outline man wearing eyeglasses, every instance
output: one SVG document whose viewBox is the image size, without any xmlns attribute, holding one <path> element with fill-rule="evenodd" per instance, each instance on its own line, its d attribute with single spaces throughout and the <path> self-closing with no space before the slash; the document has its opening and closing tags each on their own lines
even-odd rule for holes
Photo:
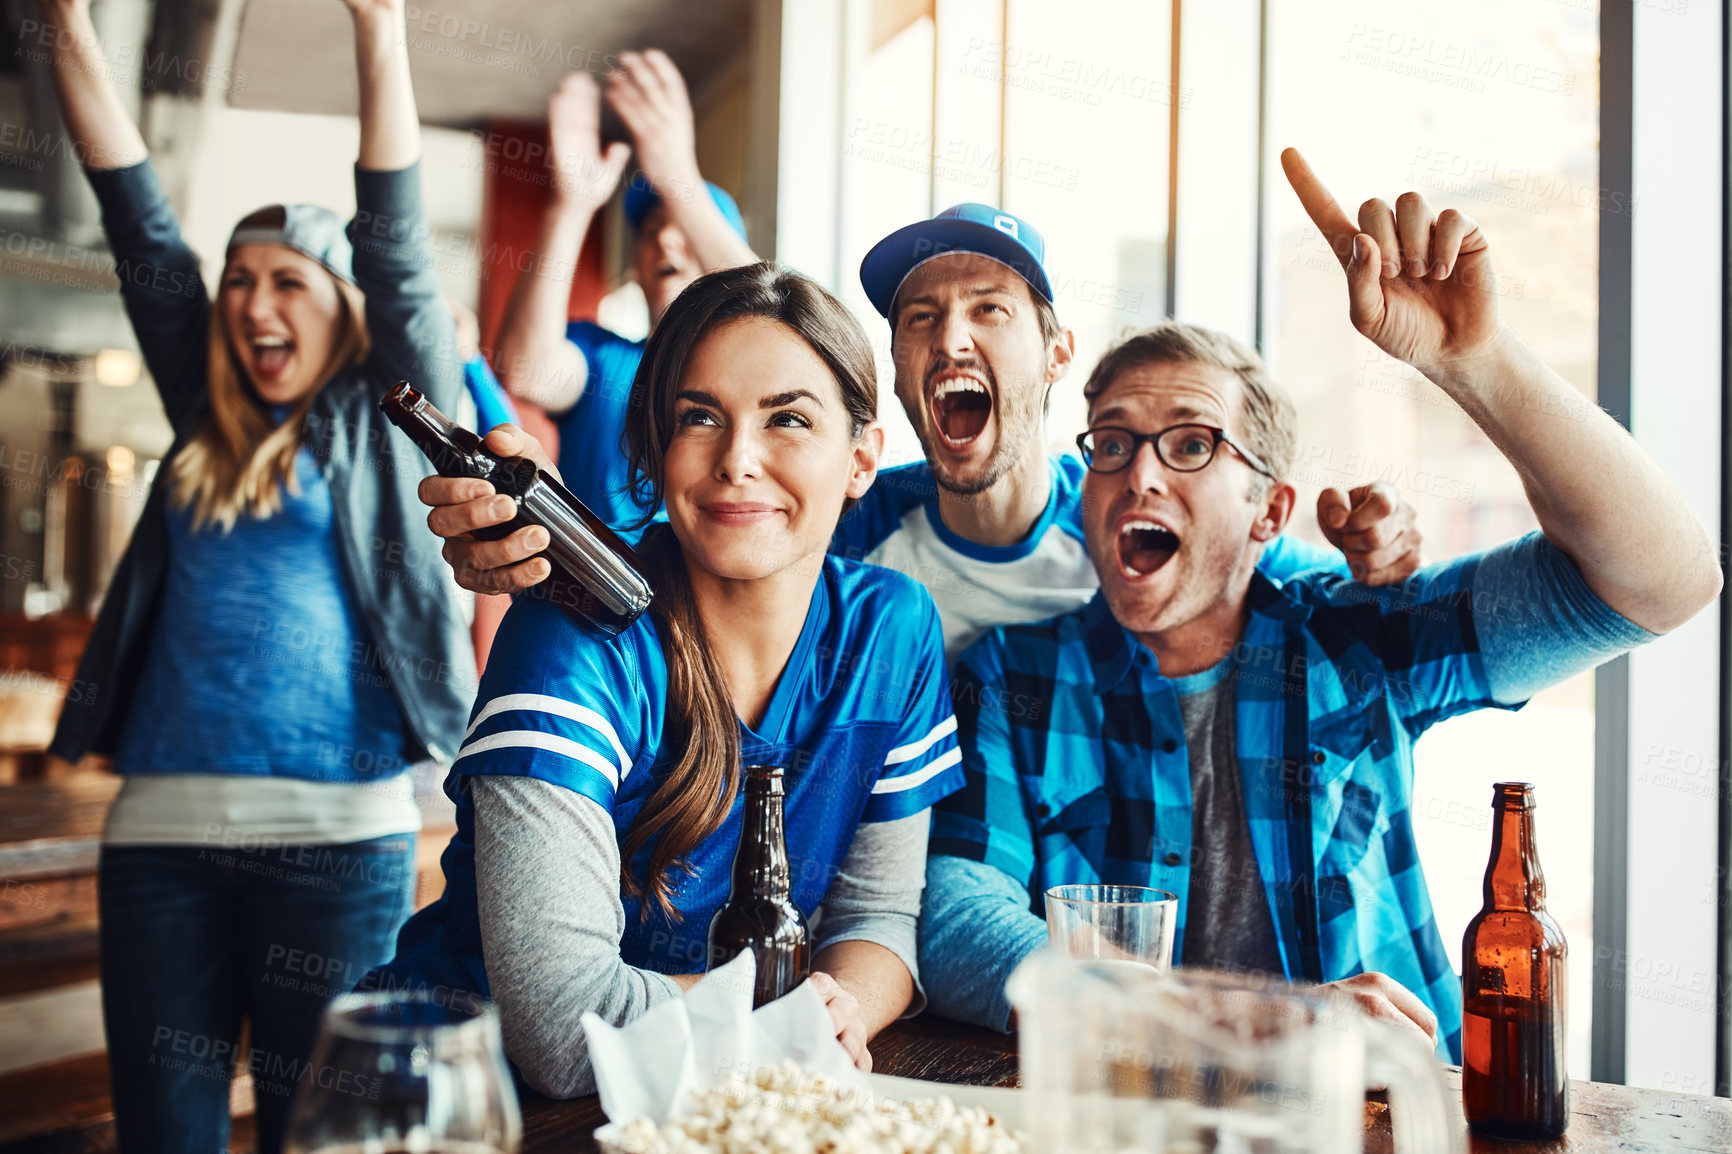
<svg viewBox="0 0 1732 1154">
<path fill-rule="evenodd" d="M 1460 1061 L 1460 986 L 1433 914 L 1411 827 L 1412 744 L 1433 722 L 1477 708 L 1519 706 L 1536 692 L 1682 624 L 1719 594 L 1716 550 L 1678 491 L 1626 433 L 1597 409 L 1575 420 L 1572 389 L 1499 322 L 1488 242 L 1473 222 L 1452 209 L 1435 215 L 1417 194 L 1364 204 L 1355 224 L 1293 150 L 1283 156 L 1291 183 L 1347 271 L 1351 318 L 1358 331 L 1438 384 L 1476 421 L 1520 473 L 1542 532 L 1422 570 L 1401 584 L 1376 590 L 1329 575 L 1303 575 L 1278 586 L 1258 571 L 1259 559 L 1293 514 L 1296 420 L 1292 403 L 1251 351 L 1219 333 L 1170 322 L 1130 338 L 1102 358 L 1085 386 L 1090 428 L 1078 441 L 1088 467 L 1081 495 L 1086 543 L 1102 587 L 1090 604 L 1049 621 L 991 629 L 961 656 L 952 684 L 967 784 L 934 810 L 919 960 L 932 1007 L 1003 1030 L 1012 1016 L 1003 985 L 1016 964 L 1046 941 L 1043 894 L 1053 885 L 1097 882 L 1162 888 L 1180 896 L 1175 963 L 1265 972 L 1309 982 L 1353 982 L 1362 1001 L 1378 993 Z"/>
</svg>

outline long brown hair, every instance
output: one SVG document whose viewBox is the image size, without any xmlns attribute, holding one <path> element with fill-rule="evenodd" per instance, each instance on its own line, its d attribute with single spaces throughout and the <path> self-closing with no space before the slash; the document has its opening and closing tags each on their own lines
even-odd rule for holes
<svg viewBox="0 0 1732 1154">
<path fill-rule="evenodd" d="M 286 419 L 278 424 L 248 386 L 220 305 L 221 288 L 211 310 L 208 333 L 207 375 L 210 411 L 199 430 L 175 457 L 170 468 L 171 502 L 177 509 L 191 506 L 195 530 L 213 522 L 228 532 L 242 513 L 266 519 L 281 509 L 283 489 L 298 493 L 294 462 L 302 443 L 303 422 L 318 391 L 341 368 L 363 361 L 371 347 L 365 321 L 365 299 L 359 287 L 332 275 L 342 306 L 338 322 L 340 331 L 320 383 L 295 402 Z"/>
<path fill-rule="evenodd" d="M 667 525 L 652 526 L 638 549 L 658 592 L 650 608 L 662 639 L 668 672 L 663 742 L 680 744 L 681 755 L 634 822 L 621 847 L 622 889 L 642 901 L 645 918 L 652 902 L 671 918 L 679 917 L 672 904 L 675 870 L 690 874 L 689 854 L 720 827 L 732 809 L 739 782 L 739 720 L 722 671 L 696 606 L 682 549 Z M 685 289 L 667 311 L 648 342 L 634 381 L 623 437 L 634 496 L 644 508 L 655 509 L 663 497 L 664 457 L 675 431 L 675 398 L 697 345 L 718 326 L 743 318 L 766 318 L 784 325 L 802 338 L 828 366 L 837 383 L 856 439 L 877 416 L 877 364 L 868 340 L 851 313 L 815 281 L 768 261 L 709 273 Z M 638 850 L 654 840 L 644 879 L 633 875 L 630 862 Z"/>
</svg>

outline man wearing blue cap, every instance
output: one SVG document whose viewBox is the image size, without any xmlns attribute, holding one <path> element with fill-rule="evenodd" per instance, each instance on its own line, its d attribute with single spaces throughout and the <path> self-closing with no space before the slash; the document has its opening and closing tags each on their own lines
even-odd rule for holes
<svg viewBox="0 0 1732 1154">
<path fill-rule="evenodd" d="M 625 459 L 619 447 L 626 405 L 644 346 L 593 323 L 566 321 L 571 282 L 592 216 L 612 195 L 632 149 L 622 142 L 600 145 L 600 91 L 587 72 L 569 74 L 549 102 L 551 202 L 546 212 L 533 265 L 517 282 L 501 328 L 497 358 L 502 382 L 513 396 L 541 406 L 560 427 L 560 468 L 568 488 L 606 521 L 615 525 L 638 518 L 639 510 L 626 491 Z M 683 289 L 704 272 L 757 260 L 746 243 L 744 223 L 735 202 L 723 189 L 702 180 L 696 161 L 692 109 L 679 71 L 665 54 L 653 49 L 643 53 L 625 52 L 607 79 L 607 99 L 631 132 L 640 168 L 627 185 L 623 211 L 635 234 L 633 267 L 654 324 Z"/>
</svg>

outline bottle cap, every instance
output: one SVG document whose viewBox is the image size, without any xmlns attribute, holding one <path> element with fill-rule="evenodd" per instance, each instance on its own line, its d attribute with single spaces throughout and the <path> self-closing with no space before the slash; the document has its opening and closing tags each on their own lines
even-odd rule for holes
<svg viewBox="0 0 1732 1154">
<path fill-rule="evenodd" d="M 1518 806 L 1528 808 L 1533 807 L 1533 784 L 1525 782 L 1499 782 L 1494 784 L 1493 806 Z"/>
<path fill-rule="evenodd" d="M 780 792 L 783 774 L 782 768 L 775 766 L 754 765 L 745 767 L 745 782 L 748 789 L 765 790 Z"/>
</svg>

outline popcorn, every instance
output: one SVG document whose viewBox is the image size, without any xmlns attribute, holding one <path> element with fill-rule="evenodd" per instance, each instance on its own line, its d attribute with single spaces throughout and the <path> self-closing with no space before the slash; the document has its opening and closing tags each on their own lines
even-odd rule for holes
<svg viewBox="0 0 1732 1154">
<path fill-rule="evenodd" d="M 1025 1154 L 1024 1138 L 978 1107 L 959 1107 L 947 1096 L 901 1102 L 842 1087 L 832 1077 L 804 1073 L 792 1060 L 776 1066 L 760 1067 L 748 1076 L 733 1074 L 696 1096 L 691 1111 L 660 1126 L 643 1117 L 624 1126 L 610 1145 L 621 1154 L 888 1154 Z"/>
</svg>

